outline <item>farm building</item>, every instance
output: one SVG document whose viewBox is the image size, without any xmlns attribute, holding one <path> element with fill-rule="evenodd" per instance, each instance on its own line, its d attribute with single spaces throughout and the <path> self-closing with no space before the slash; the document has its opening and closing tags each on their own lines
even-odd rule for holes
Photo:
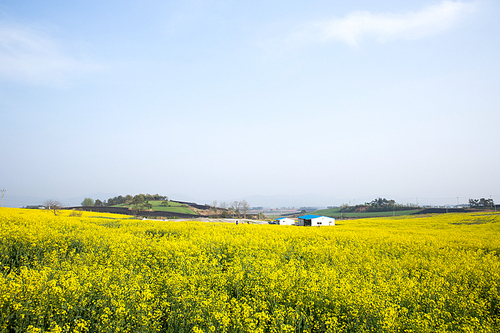
<svg viewBox="0 0 500 333">
<path fill-rule="evenodd" d="M 295 225 L 295 220 L 286 217 L 282 217 L 275 220 L 277 225 Z"/>
<path fill-rule="evenodd" d="M 303 226 L 334 226 L 335 224 L 335 219 L 330 217 L 314 215 L 306 215 L 298 217 L 298 224 L 296 225 Z"/>
</svg>

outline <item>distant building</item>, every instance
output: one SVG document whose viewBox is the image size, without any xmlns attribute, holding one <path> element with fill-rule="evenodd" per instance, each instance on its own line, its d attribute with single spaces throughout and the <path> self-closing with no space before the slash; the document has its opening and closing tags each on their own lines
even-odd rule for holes
<svg viewBox="0 0 500 333">
<path fill-rule="evenodd" d="M 319 207 L 302 207 L 298 210 L 303 211 L 310 212 L 315 211 L 319 209 Z"/>
<path fill-rule="evenodd" d="M 335 219 L 330 217 L 314 215 L 305 215 L 298 217 L 298 226 L 334 226 L 335 224 Z"/>
<path fill-rule="evenodd" d="M 277 225 L 295 225 L 295 220 L 286 217 L 282 217 L 275 220 Z"/>
</svg>

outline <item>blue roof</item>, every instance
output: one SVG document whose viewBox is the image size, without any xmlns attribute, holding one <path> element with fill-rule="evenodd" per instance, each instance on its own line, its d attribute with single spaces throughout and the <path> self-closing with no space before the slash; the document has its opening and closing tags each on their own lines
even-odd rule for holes
<svg viewBox="0 0 500 333">
<path fill-rule="evenodd" d="M 275 219 L 278 220 L 286 219 L 286 217 L 282 217 L 280 218 Z"/>
<path fill-rule="evenodd" d="M 322 217 L 318 215 L 304 215 L 297 218 L 302 219 L 310 220 L 309 219 L 317 218 Z"/>
</svg>

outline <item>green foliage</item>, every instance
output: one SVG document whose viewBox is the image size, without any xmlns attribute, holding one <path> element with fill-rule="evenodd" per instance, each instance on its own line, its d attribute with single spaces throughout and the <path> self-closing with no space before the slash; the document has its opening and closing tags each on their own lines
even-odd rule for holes
<svg viewBox="0 0 500 333">
<path fill-rule="evenodd" d="M 142 194 L 140 194 L 133 197 L 131 204 L 132 209 L 136 211 L 152 209 L 152 204 L 150 204 L 147 200 L 146 196 Z"/>
<path fill-rule="evenodd" d="M 93 199 L 91 198 L 86 198 L 81 202 L 81 206 L 85 206 L 86 207 L 90 206 L 94 206 L 95 203 Z"/>
<path fill-rule="evenodd" d="M 341 212 L 341 207 L 336 207 L 338 208 L 333 208 L 320 210 L 309 213 L 311 214 L 318 215 L 322 215 L 337 218 L 364 218 L 375 217 L 394 216 L 392 215 L 399 216 L 410 215 L 416 213 L 420 211 L 420 209 L 394 211 L 393 211 L 369 212 L 371 211 L 359 212 Z"/>
<path fill-rule="evenodd" d="M 369 203 L 352 206 L 345 204 L 340 208 L 340 212 L 344 213 L 353 212 L 384 212 L 393 211 L 414 210 L 419 208 L 418 206 L 410 204 L 406 205 L 398 204 L 393 200 L 389 200 L 385 198 L 379 198 L 375 199 Z"/>
<path fill-rule="evenodd" d="M 469 205 L 471 208 L 482 209 L 491 209 L 494 207 L 494 203 L 493 199 L 488 199 L 483 198 L 479 199 L 469 199 Z"/>
<path fill-rule="evenodd" d="M 107 201 L 107 205 L 109 206 L 113 206 L 126 204 L 130 204 L 134 199 L 131 195 L 127 195 L 124 197 L 120 195 L 113 198 L 109 198 Z M 144 201 L 149 201 L 168 200 L 168 196 L 162 196 L 158 194 L 153 195 L 149 194 L 138 194 L 143 197 L 144 197 Z"/>
<path fill-rule="evenodd" d="M 191 210 L 188 205 L 178 203 L 174 201 L 169 201 L 169 203 L 168 207 L 167 207 L 163 205 L 163 201 L 150 201 L 152 202 L 147 202 L 152 205 L 151 206 L 150 210 L 157 211 L 173 212 L 177 213 L 188 214 L 198 215 L 198 214 Z M 128 207 L 132 208 L 132 206 L 127 204 L 122 204 L 120 205 L 115 205 L 112 207 Z"/>
</svg>

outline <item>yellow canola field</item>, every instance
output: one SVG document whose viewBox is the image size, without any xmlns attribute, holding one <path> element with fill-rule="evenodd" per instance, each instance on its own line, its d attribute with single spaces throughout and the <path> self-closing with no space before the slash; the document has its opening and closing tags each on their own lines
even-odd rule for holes
<svg viewBox="0 0 500 333">
<path fill-rule="evenodd" d="M 401 217 L 340 221 L 332 228 L 190 222 L 142 221 L 123 216 L 86 213 L 79 217 L 65 211 L 57 216 L 47 211 L 0 208 L 0 332 L 496 332 L 500 331 L 500 215 L 492 213 L 446 214 L 422 217 Z"/>
</svg>

